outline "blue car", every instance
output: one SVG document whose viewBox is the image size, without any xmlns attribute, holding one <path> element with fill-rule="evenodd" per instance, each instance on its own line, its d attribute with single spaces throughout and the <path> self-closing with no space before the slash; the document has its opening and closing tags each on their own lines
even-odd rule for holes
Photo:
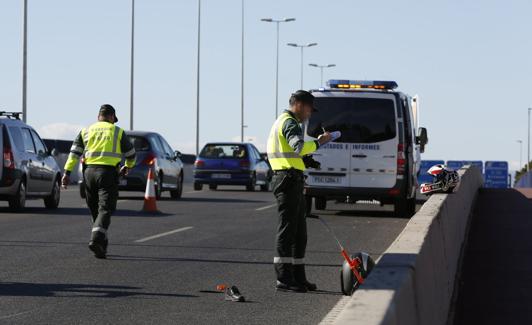
<svg viewBox="0 0 532 325">
<path fill-rule="evenodd" d="M 254 191 L 258 184 L 263 192 L 269 190 L 272 173 L 271 169 L 268 163 L 261 155 L 255 146 L 249 143 L 208 143 L 203 147 L 194 164 L 194 190 L 202 190 L 203 185 L 209 185 L 210 190 L 216 190 L 219 185 L 236 185 L 245 186 L 247 191 Z"/>
</svg>

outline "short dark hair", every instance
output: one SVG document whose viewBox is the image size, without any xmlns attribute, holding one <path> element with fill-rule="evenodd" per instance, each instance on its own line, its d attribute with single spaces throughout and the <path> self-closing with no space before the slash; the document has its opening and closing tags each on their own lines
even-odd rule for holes
<svg viewBox="0 0 532 325">
<path fill-rule="evenodd" d="M 292 108 L 297 102 L 301 102 L 301 103 L 313 105 L 314 100 L 314 96 L 309 92 L 304 90 L 299 90 L 291 94 L 291 96 L 289 100 L 289 104 Z"/>
</svg>

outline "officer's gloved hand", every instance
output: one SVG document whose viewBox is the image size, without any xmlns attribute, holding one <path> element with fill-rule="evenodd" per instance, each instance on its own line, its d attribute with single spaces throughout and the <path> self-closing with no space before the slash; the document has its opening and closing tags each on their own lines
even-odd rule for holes
<svg viewBox="0 0 532 325">
<path fill-rule="evenodd" d="M 321 168 L 321 166 L 320 162 L 319 162 L 314 159 L 313 159 L 312 155 L 306 155 L 302 158 L 306 168 L 310 168 L 319 169 Z"/>
</svg>

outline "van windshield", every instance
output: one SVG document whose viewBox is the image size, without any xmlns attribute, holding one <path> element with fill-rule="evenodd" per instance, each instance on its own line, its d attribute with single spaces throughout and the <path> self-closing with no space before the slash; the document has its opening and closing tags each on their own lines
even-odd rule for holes
<svg viewBox="0 0 532 325">
<path fill-rule="evenodd" d="M 323 132 L 323 128 L 328 131 L 341 131 L 342 135 L 336 142 L 353 143 L 371 143 L 385 141 L 396 137 L 396 119 L 394 101 L 390 99 L 376 98 L 331 97 L 316 97 L 314 103 L 319 112 L 313 113 L 308 125 L 307 132 L 309 136 L 316 137 Z"/>
</svg>

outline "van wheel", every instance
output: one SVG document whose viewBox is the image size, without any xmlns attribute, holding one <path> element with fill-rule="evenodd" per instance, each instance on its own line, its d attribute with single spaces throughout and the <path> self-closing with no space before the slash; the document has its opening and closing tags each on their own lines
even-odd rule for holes
<svg viewBox="0 0 532 325">
<path fill-rule="evenodd" d="M 13 212 L 19 212 L 25 208 L 26 198 L 26 188 L 25 181 L 23 178 L 20 183 L 18 190 L 15 196 L 10 197 L 8 201 L 9 207 Z"/>
<path fill-rule="evenodd" d="M 199 183 L 194 183 L 194 185 L 193 186 L 195 191 L 201 191 L 203 187 L 203 185 Z"/>
<path fill-rule="evenodd" d="M 217 185 L 215 184 L 209 184 L 209 189 L 215 191 L 213 190 L 217 190 Z"/>
<path fill-rule="evenodd" d="M 50 195 L 44 198 L 44 203 L 46 208 L 49 209 L 55 209 L 59 206 L 60 200 L 60 187 L 58 181 L 55 181 Z"/>
<path fill-rule="evenodd" d="M 325 197 L 316 197 L 314 198 L 315 208 L 317 210 L 325 210 L 327 205 L 327 201 Z"/>
<path fill-rule="evenodd" d="M 415 212 L 415 199 L 397 199 L 394 203 L 394 211 L 395 217 L 402 218 L 411 218 Z"/>
<path fill-rule="evenodd" d="M 304 198 L 305 200 L 305 211 L 306 215 L 310 215 L 312 211 L 312 196 L 308 196 L 306 194 Z"/>
<path fill-rule="evenodd" d="M 179 199 L 182 197 L 183 183 L 183 178 L 182 174 L 179 174 L 177 182 L 177 189 L 170 191 L 170 195 L 172 199 Z"/>
</svg>

